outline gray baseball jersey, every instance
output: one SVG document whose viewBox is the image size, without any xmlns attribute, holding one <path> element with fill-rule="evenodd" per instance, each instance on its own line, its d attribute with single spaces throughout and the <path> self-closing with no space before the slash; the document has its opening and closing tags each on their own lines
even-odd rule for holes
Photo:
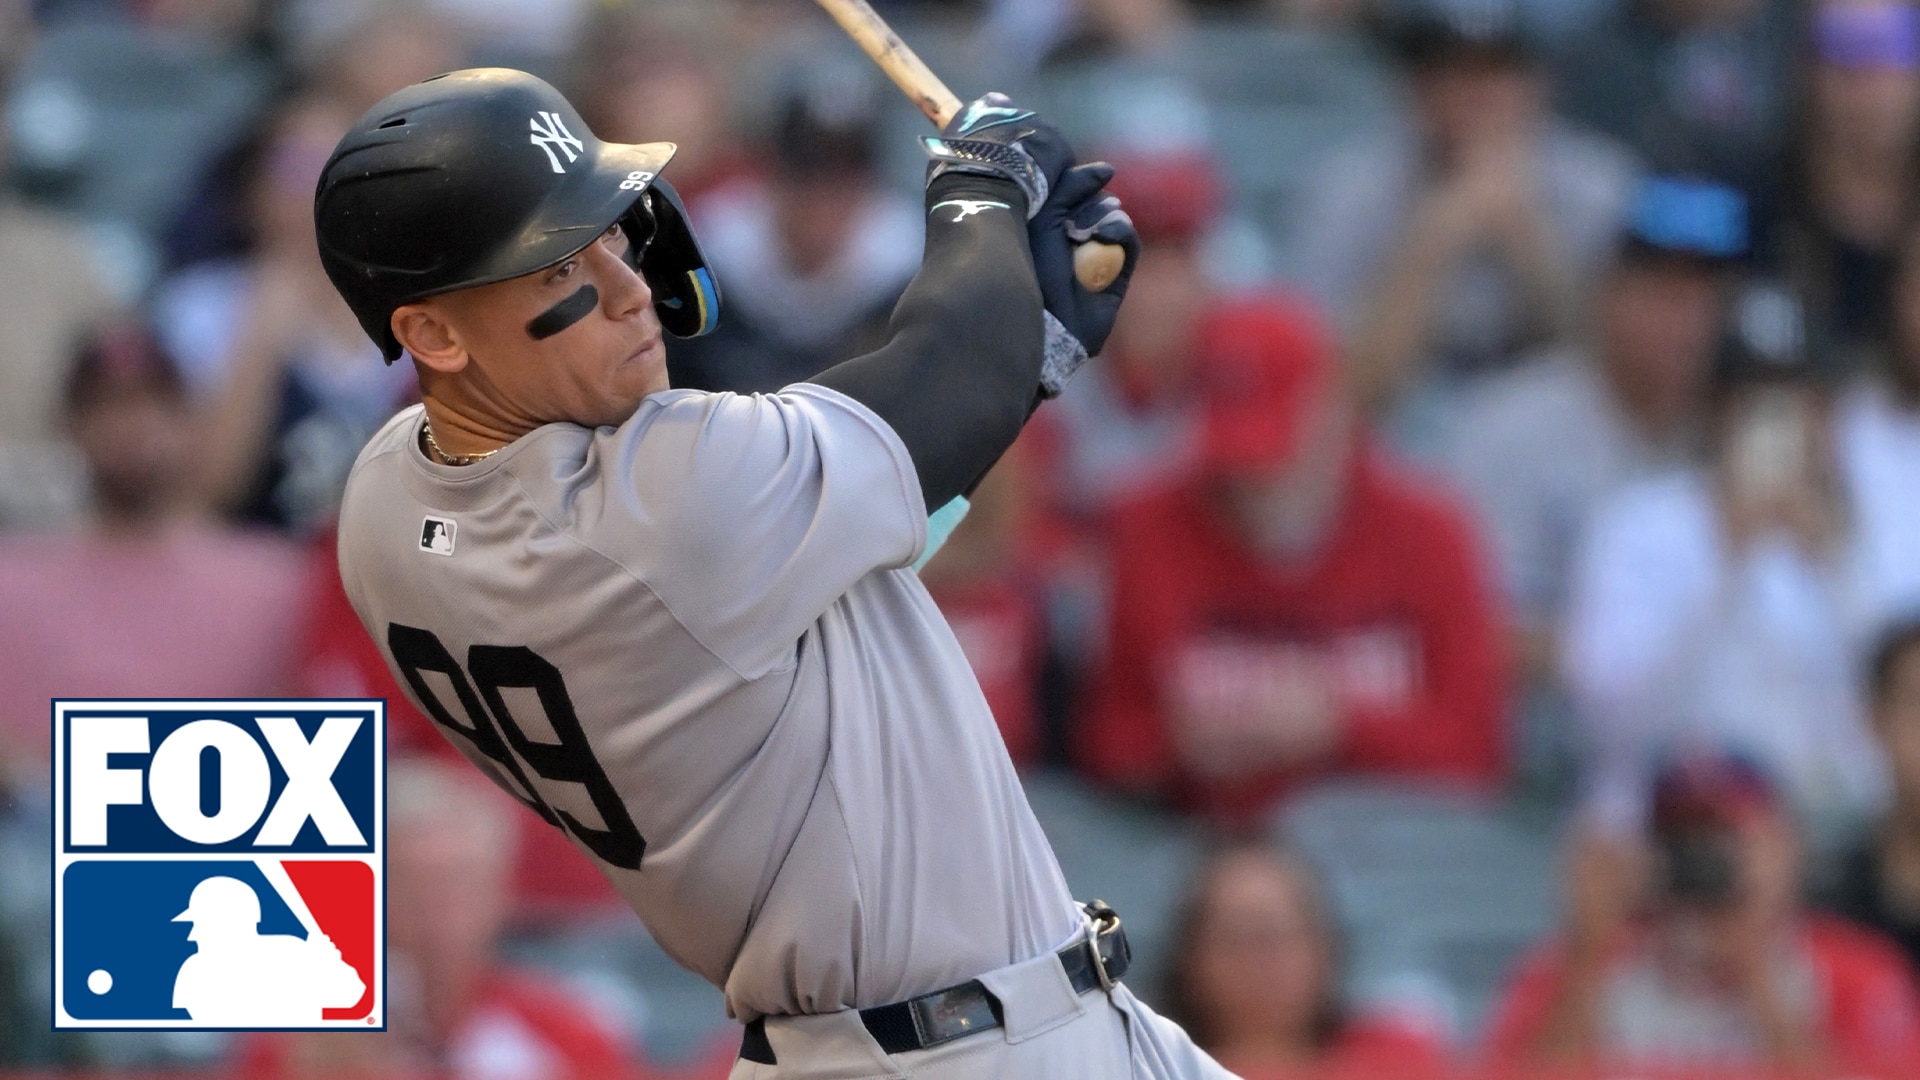
<svg viewBox="0 0 1920 1080">
<path fill-rule="evenodd" d="M 658 392 L 619 428 L 541 427 L 473 466 L 439 466 L 420 451 L 421 408 L 405 410 L 367 444 L 354 468 L 340 515 L 339 558 L 348 597 L 402 683 L 472 761 L 567 832 L 596 861 L 670 955 L 724 989 L 732 1015 L 815 1013 L 901 1001 L 1055 949 L 1080 930 L 1080 915 L 1022 791 L 987 705 L 951 632 L 909 566 L 925 542 L 926 510 L 907 450 L 883 420 L 841 393 L 803 383 L 771 395 Z"/>
</svg>

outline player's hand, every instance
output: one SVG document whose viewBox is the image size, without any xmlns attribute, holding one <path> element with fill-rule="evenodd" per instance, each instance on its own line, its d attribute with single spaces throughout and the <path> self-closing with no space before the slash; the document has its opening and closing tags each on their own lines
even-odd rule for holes
<svg viewBox="0 0 1920 1080">
<path fill-rule="evenodd" d="M 1045 308 L 1079 344 L 1085 355 L 1098 354 L 1111 333 L 1141 249 L 1138 234 L 1118 198 L 1103 191 L 1115 170 L 1104 161 L 1071 167 L 1029 225 L 1030 245 Z M 1105 290 L 1093 292 L 1077 281 L 1072 255 L 1076 246 L 1093 240 L 1121 246 L 1125 256 L 1121 272 Z M 1055 382 L 1050 347 L 1049 370 L 1043 372 L 1043 387 L 1049 396 L 1057 395 L 1065 380 L 1063 376 Z"/>
<path fill-rule="evenodd" d="M 1060 133 L 1030 110 L 1017 106 L 1002 93 L 990 93 L 964 106 L 945 126 L 939 135 L 923 137 L 922 144 L 932 161 L 928 175 L 928 184 L 949 173 L 959 172 L 1000 177 L 1013 181 L 1027 197 L 1026 218 L 1034 219 L 1074 162 L 1073 150 Z"/>
</svg>

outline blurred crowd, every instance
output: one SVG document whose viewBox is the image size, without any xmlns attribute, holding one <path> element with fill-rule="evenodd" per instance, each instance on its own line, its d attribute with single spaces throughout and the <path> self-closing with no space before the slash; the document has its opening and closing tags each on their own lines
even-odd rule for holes
<svg viewBox="0 0 1920 1080">
<path fill-rule="evenodd" d="M 1920 2 L 1895 0 L 896 0 L 877 5 L 964 96 L 1002 88 L 1109 161 L 1146 248 L 1107 352 L 1037 416 L 923 577 L 969 657 L 1075 888 L 1120 906 L 1136 939 L 1138 990 L 1249 1079 L 1482 1067 L 1920 1068 Z M 333 142 L 380 96 L 440 71 L 486 63 L 528 68 L 564 88 L 602 139 L 679 143 L 668 177 L 685 198 L 727 297 L 718 333 L 668 346 L 675 385 L 769 392 L 873 346 L 920 259 L 918 117 L 810 5 L 789 0 L 0 0 L 0 1069 L 231 1069 L 246 1075 L 724 1076 L 737 1038 L 714 991 L 672 967 L 568 842 L 477 779 L 389 677 L 338 583 L 330 521 L 360 444 L 416 391 L 410 365 L 385 366 L 319 268 L 310 195 Z M 389 699 L 391 1028 L 382 1035 L 57 1034 L 47 1031 L 51 697 L 384 697 Z"/>
</svg>

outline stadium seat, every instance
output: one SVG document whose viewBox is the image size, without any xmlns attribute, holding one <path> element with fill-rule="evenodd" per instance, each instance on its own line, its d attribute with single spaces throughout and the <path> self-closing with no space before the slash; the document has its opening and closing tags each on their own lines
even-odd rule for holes
<svg viewBox="0 0 1920 1080">
<path fill-rule="evenodd" d="M 220 50 L 196 39 L 115 22 L 88 20 L 57 24 L 46 31 L 19 73 L 9 108 L 15 181 L 35 198 L 92 220 L 122 223 L 151 240 L 166 226 L 204 167 L 246 134 L 272 88 L 270 70 L 264 62 Z"/>
<path fill-rule="evenodd" d="M 1431 979 L 1448 994 L 1448 1019 L 1457 1035 L 1475 1031 L 1522 951 L 1555 928 L 1558 907 L 1559 882 L 1555 833 L 1545 822 L 1530 821 L 1481 796 L 1396 783 L 1347 781 L 1314 788 L 1291 801 L 1276 818 L 1276 835 L 1321 872 L 1347 940 L 1349 985 L 1364 999 L 1374 988 L 1402 986 L 1409 977 Z"/>
</svg>

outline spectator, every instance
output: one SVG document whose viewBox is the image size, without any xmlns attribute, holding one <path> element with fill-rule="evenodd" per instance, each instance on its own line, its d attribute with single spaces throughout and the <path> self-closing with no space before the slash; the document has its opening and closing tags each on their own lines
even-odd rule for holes
<svg viewBox="0 0 1920 1080">
<path fill-rule="evenodd" d="M 1708 462 L 1623 488 L 1596 514 L 1576 570 L 1565 634 L 1567 678 L 1597 754 L 1590 808 L 1606 828 L 1631 828 L 1644 798 L 1646 768 L 1673 745 L 1695 740 L 1730 746 L 1751 756 L 1778 777 L 1821 855 L 1876 809 L 1885 786 L 1881 760 L 1866 731 L 1857 677 L 1867 636 L 1881 618 L 1891 583 L 1866 557 L 1874 539 L 1858 531 L 1873 515 L 1854 512 L 1834 444 L 1830 413 L 1835 373 L 1829 355 L 1807 342 L 1795 301 L 1777 286 L 1756 285 L 1740 300 L 1717 365 Z"/>
<path fill-rule="evenodd" d="M 1402 443 L 1423 451 L 1432 450 L 1431 416 L 1424 416 L 1460 378 L 1510 366 L 1525 351 L 1564 339 L 1575 329 L 1587 281 L 1603 264 L 1630 195 L 1633 163 L 1620 149 L 1549 114 L 1545 74 L 1510 5 L 1468 5 L 1458 0 L 1408 0 L 1410 7 L 1393 22 L 1395 46 L 1412 84 L 1411 122 L 1362 139 L 1325 163 L 1303 201 L 1299 261 L 1307 283 L 1332 313 L 1344 334 L 1359 403 L 1369 415 L 1405 403 L 1396 418 Z"/>
<path fill-rule="evenodd" d="M 1331 918 L 1314 877 L 1300 861 L 1259 843 L 1243 842 L 1219 850 L 1199 871 L 1175 925 L 1174 951 L 1165 1008 L 1220 1063 L 1246 1080 L 1308 1075 L 1314 1069 L 1351 1070 L 1340 1075 L 1371 1075 L 1383 1071 L 1434 1069 L 1441 1064 L 1441 1045 L 1425 1025 L 1356 1015 L 1343 999 L 1340 984 L 1340 950 Z"/>
<path fill-rule="evenodd" d="M 382 365 L 355 318 L 324 275 L 313 231 L 312 199 L 319 172 L 352 118 L 335 99 L 307 94 L 284 103 L 272 119 L 248 172 L 247 203 L 252 243 L 244 256 L 194 265 L 162 283 L 155 301 L 157 325 L 175 354 L 193 363 L 186 373 L 197 397 L 210 405 L 203 483 L 215 502 L 247 521 L 305 533 L 329 521 L 357 449 L 415 390 L 410 365 Z"/>
<path fill-rule="evenodd" d="M 85 484 L 71 447 L 60 436 L 60 383 L 69 345 L 109 304 L 107 288 L 93 260 L 84 225 L 31 208 L 16 199 L 7 185 L 0 183 L 0 279 L 8 284 L 0 296 L 0 393 L 0 529 L 58 523 L 78 514 Z M 14 0 L 0 1 L 0 88 L 11 86 L 10 33 L 25 27 L 26 14 Z M 7 110 L 0 110 L 0 179 L 8 172 Z"/>
<path fill-rule="evenodd" d="M 1732 291 L 1730 264 L 1745 251 L 1744 199 L 1720 185 L 1656 178 L 1643 182 L 1630 219 L 1596 291 L 1596 325 L 1589 344 L 1558 347 L 1485 381 L 1464 397 L 1443 457 L 1486 525 L 1518 633 L 1514 649 L 1527 679 L 1516 763 L 1527 780 L 1550 794 L 1561 794 L 1577 770 L 1569 703 L 1559 688 L 1559 635 L 1577 540 L 1588 517 L 1613 490 L 1691 461 L 1700 446 L 1711 364 Z"/>
<path fill-rule="evenodd" d="M 1118 319 L 1099 362 L 1083 368 L 1060 398 L 1036 419 L 1057 431 L 1059 456 L 1051 501 L 1070 518 L 1098 520 L 1122 501 L 1185 478 L 1195 466 L 1200 445 L 1199 415 L 1193 394 L 1194 368 L 1202 356 L 1217 352 L 1239 333 L 1235 316 L 1241 309 L 1211 286 L 1201 255 L 1201 243 L 1221 207 L 1222 183 L 1212 160 L 1196 152 L 1115 155 L 1116 175 L 1110 189 L 1122 199 L 1142 238 L 1143 252 Z"/>
<path fill-rule="evenodd" d="M 1447 458 L 1489 529 L 1532 670 L 1547 672 L 1556 653 L 1549 640 L 1561 617 L 1574 540 L 1586 518 L 1603 497 L 1625 483 L 1688 461 L 1697 449 L 1711 368 L 1733 289 L 1729 266 L 1745 252 L 1745 205 L 1739 194 L 1721 186 L 1654 177 L 1643 183 L 1611 264 L 1600 281 L 1592 346 L 1559 348 L 1489 381 L 1466 401 Z"/>
<path fill-rule="evenodd" d="M 1832 899 L 1835 911 L 1886 934 L 1899 944 L 1916 970 L 1920 970 L 1920 618 L 1909 618 L 1892 626 L 1876 648 L 1870 670 L 1870 697 L 1874 728 L 1890 766 L 1893 794 L 1890 812 L 1875 831 L 1845 859 Z"/>
<path fill-rule="evenodd" d="M 809 54 L 804 65 L 791 61 L 778 95 L 773 126 L 763 135 L 761 155 L 768 167 L 765 176 L 710 195 L 698 220 L 701 238 L 725 293 L 725 314 L 714 334 L 674 343 L 668 360 L 674 386 L 768 392 L 810 376 L 847 357 L 871 350 L 883 342 L 887 317 L 919 264 L 922 229 L 919 203 L 884 187 L 876 169 L 880 92 L 868 62 L 836 54 Z"/>
<path fill-rule="evenodd" d="M 1769 211 L 1778 206 L 1779 177 L 1790 114 L 1798 22 L 1794 0 L 1623 0 L 1607 21 L 1569 39 L 1569 48 L 1557 58 L 1560 107 L 1567 116 L 1622 141 L 1655 170 L 1700 174 L 1740 189 Z"/>
<path fill-rule="evenodd" d="M 1825 0 L 1814 7 L 1813 48 L 1805 126 L 1799 135 L 1795 219 L 1784 240 L 1788 273 L 1840 347 L 1851 351 L 1881 343 L 1890 331 L 1888 303 L 1907 210 L 1920 168 L 1920 11 L 1903 0 Z"/>
<path fill-rule="evenodd" d="M 0 767 L 10 766 L 30 791 L 47 781 L 49 700 L 58 697 L 272 697 L 286 694 L 305 597 L 300 553 L 282 542 L 216 528 L 197 513 L 191 485 L 196 443 L 195 423 L 178 370 L 144 329 L 132 323 L 111 323 L 91 333 L 78 348 L 65 391 L 66 423 L 86 462 L 92 488 L 93 518 L 78 532 L 14 535 L 0 541 Z"/>
<path fill-rule="evenodd" d="M 1804 911 L 1797 895 L 1801 852 L 1791 816 L 1763 772 L 1741 758 L 1714 754 L 1678 758 L 1663 767 L 1651 790 L 1651 853 L 1583 834 L 1572 852 L 1568 925 L 1562 939 L 1545 945 L 1521 965 L 1498 1011 L 1490 1044 L 1495 1057 L 1510 1062 L 1577 1064 L 1610 1068 L 1678 1065 L 1784 1069 L 1839 1065 L 1910 1066 L 1920 1061 L 1920 993 L 1900 952 L 1878 934 Z M 1651 894 L 1641 912 L 1643 883 Z"/>
<path fill-rule="evenodd" d="M 1899 249 L 1889 308 L 1890 330 L 1883 345 L 1870 355 L 1868 377 L 1859 381 L 1842 400 L 1837 418 L 1842 458 L 1852 498 L 1852 510 L 1868 577 L 1876 586 L 1874 618 L 1884 618 L 1920 606 L 1920 530 L 1920 221 L 1908 227 Z"/>
<path fill-rule="evenodd" d="M 303 1076 L 426 1074 L 465 1080 L 510 1076 L 532 1080 L 635 1074 L 617 1035 L 597 1017 L 592 1005 L 546 978 L 504 967 L 496 951 L 509 909 L 514 827 L 506 798 L 463 771 L 425 759 L 399 759 L 390 764 L 387 777 L 389 1029 L 383 1034 L 252 1034 L 241 1038 L 236 1054 L 246 1075 Z"/>
<path fill-rule="evenodd" d="M 1200 473 L 1185 484 L 1123 504 L 1112 519 L 1113 605 L 1105 661 L 1077 740 L 1084 765 L 1112 786 L 1160 794 L 1227 819 L 1251 819 L 1300 778 L 1331 772 L 1386 773 L 1492 787 L 1503 777 L 1503 626 L 1472 529 L 1458 508 L 1431 495 L 1367 437 L 1316 323 L 1298 307 L 1272 301 L 1238 308 L 1236 334 L 1203 359 L 1204 447 Z"/>
<path fill-rule="evenodd" d="M 1040 690 L 1048 643 L 1043 591 L 1032 560 L 1031 447 L 1022 439 L 997 463 L 970 497 L 970 510 L 937 555 L 921 569 L 922 580 L 951 627 L 977 678 L 1013 760 L 1022 767 L 1039 763 L 1050 740 L 1042 722 Z"/>
</svg>

